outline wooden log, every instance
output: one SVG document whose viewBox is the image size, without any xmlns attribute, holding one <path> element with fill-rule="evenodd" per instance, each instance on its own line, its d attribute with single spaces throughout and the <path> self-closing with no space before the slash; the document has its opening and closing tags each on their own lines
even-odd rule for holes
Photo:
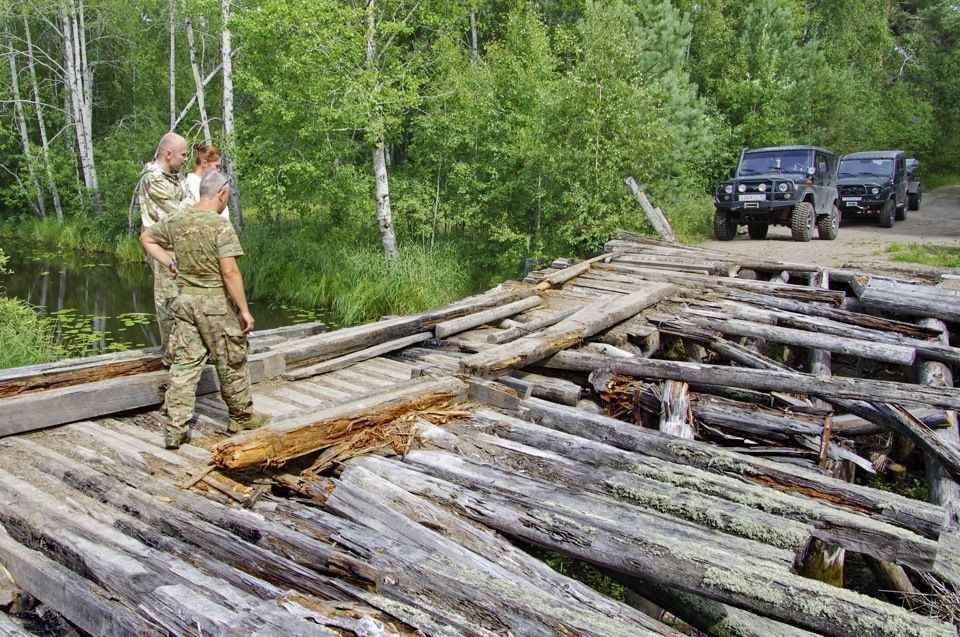
<svg viewBox="0 0 960 637">
<path fill-rule="evenodd" d="M 913 384 L 842 377 L 820 378 L 808 374 L 771 370 L 758 370 L 650 359 L 624 359 L 562 351 L 553 355 L 543 363 L 547 368 L 580 371 L 592 371 L 596 369 L 608 369 L 615 372 L 644 378 L 681 380 L 693 384 L 710 384 L 768 391 L 788 392 L 812 395 L 828 399 L 858 399 L 868 395 L 872 400 L 898 403 L 927 405 L 955 409 L 960 405 L 960 390 L 948 388 L 929 388 Z"/>
<path fill-rule="evenodd" d="M 669 241 L 676 242 L 677 238 L 663 213 L 657 208 L 655 209 L 650 203 L 645 194 L 641 191 L 637 182 L 632 176 L 628 176 L 625 181 L 630 190 L 638 200 L 643 210 L 654 229 L 660 236 Z"/>
<path fill-rule="evenodd" d="M 0 525 L 0 562 L 11 574 L 22 588 L 88 633 L 105 637 L 127 637 L 160 636 L 168 634 L 162 627 L 149 619 L 139 616 L 134 609 L 115 598 L 100 586 L 80 576 L 38 551 L 30 549 L 15 540 Z"/>
<path fill-rule="evenodd" d="M 602 301 L 585 308 L 540 334 L 529 335 L 511 343 L 500 345 L 462 360 L 460 365 L 462 372 L 484 378 L 494 378 L 516 368 L 521 368 L 595 334 L 634 315 L 675 292 L 675 286 L 654 284 L 639 291 L 608 302 Z"/>
<path fill-rule="evenodd" d="M 365 469 L 369 464 L 380 465 L 376 458 L 362 458 L 358 463 L 362 471 L 357 471 L 351 463 L 328 497 L 324 508 L 370 527 L 376 532 L 406 547 L 400 560 L 394 551 L 391 559 L 409 573 L 395 576 L 409 581 L 417 571 L 432 575 L 436 589 L 432 599 L 435 606 L 466 607 L 477 605 L 485 606 L 488 613 L 496 609 L 497 623 L 509 626 L 513 633 L 527 635 L 554 635 L 560 625 L 572 634 L 599 637 L 610 635 L 679 635 L 673 631 L 621 606 L 602 602 L 602 610 L 591 607 L 596 593 L 577 600 L 570 584 L 535 569 L 505 541 L 488 535 L 483 544 L 489 553 L 472 551 L 432 530 L 437 524 L 436 519 L 424 526 L 413 522 L 395 508 L 398 502 L 405 509 L 416 507 L 415 515 L 423 517 L 423 507 L 432 504 L 403 491 L 403 485 L 388 482 L 376 473 Z M 464 598 L 458 599 L 437 585 L 447 582 L 457 588 L 469 581 L 475 589 Z M 466 522 L 454 518 L 460 537 L 468 533 Z M 416 565 L 415 561 L 420 554 L 434 557 L 423 559 L 424 565 Z M 474 543 L 481 541 L 476 531 L 468 537 Z M 408 584 L 413 589 L 424 588 L 424 582 Z M 518 565 L 524 566 L 524 572 L 518 572 Z M 528 574 L 531 570 L 536 575 L 533 579 Z"/>
<path fill-rule="evenodd" d="M 426 452 L 412 452 L 406 459 L 450 474 L 455 471 L 474 487 L 467 489 L 436 478 L 420 478 L 416 472 L 400 472 L 393 480 L 411 491 L 458 507 L 467 516 L 511 536 L 544 548 L 559 551 L 595 565 L 727 603 L 829 635 L 845 636 L 867 630 L 872 635 L 956 634 L 954 628 L 861 595 L 792 574 L 757 543 L 739 543 L 722 534 L 712 534 L 709 541 L 700 540 L 696 527 L 680 529 L 664 521 L 644 523 L 634 512 L 618 511 L 615 517 L 599 511 L 595 503 L 579 494 L 511 474 L 499 478 L 488 470 L 456 464 L 451 454 L 435 454 L 428 458 Z M 476 472 L 485 477 L 482 482 L 477 479 Z"/>
<path fill-rule="evenodd" d="M 580 306 L 573 306 L 520 324 L 490 335 L 487 338 L 488 342 L 496 344 L 505 343 L 553 325 L 570 316 L 580 310 Z"/>
<path fill-rule="evenodd" d="M 300 380 L 351 366 L 359 362 L 384 355 L 414 344 L 420 343 L 433 337 L 432 332 L 422 332 L 407 337 L 394 340 L 367 348 L 359 351 L 295 370 L 283 374 L 284 380 Z"/>
<path fill-rule="evenodd" d="M 208 635 L 236 636 L 257 634 L 282 636 L 291 634 L 330 635 L 327 631 L 296 619 L 272 604 L 244 593 L 221 579 L 214 579 L 182 560 L 132 540 L 107 524 L 95 520 L 77 507 L 83 496 L 75 494 L 73 503 L 68 504 L 5 471 L 1 471 L 0 495 L 3 523 L 14 538 L 59 560 L 73 570 L 95 580 L 115 598 L 123 600 L 175 634 L 190 634 L 199 630 Z M 132 529 L 138 526 L 134 519 L 127 517 L 126 522 Z M 83 506 L 98 507 L 88 500 Z M 108 518 L 114 516 L 101 510 Z"/>
<path fill-rule="evenodd" d="M 900 285 L 892 289 L 881 289 L 869 284 L 866 289 L 859 297 L 860 304 L 867 310 L 883 312 L 891 314 L 954 321 L 960 320 L 960 308 L 957 303 L 957 292 L 943 290 L 943 288 Z"/>
<path fill-rule="evenodd" d="M 690 421 L 690 403 L 689 386 L 685 383 L 668 380 L 663 383 L 663 399 L 661 405 L 659 430 L 666 435 L 674 436 L 690 440 L 695 438 L 693 426 Z"/>
<path fill-rule="evenodd" d="M 0 612 L 0 636 L 5 637 L 32 637 L 33 633 L 29 632 L 22 626 L 14 621 L 10 616 L 3 612 Z"/>
<path fill-rule="evenodd" d="M 512 316 L 535 307 L 541 304 L 541 298 L 535 295 L 505 305 L 439 323 L 434 326 L 435 337 L 439 339 L 488 323 Z"/>
<path fill-rule="evenodd" d="M 630 425 L 607 417 L 553 404 L 534 398 L 524 401 L 526 417 L 552 429 L 626 450 L 644 454 L 672 463 L 683 463 L 712 474 L 729 476 L 789 493 L 798 494 L 853 511 L 861 512 L 932 539 L 939 537 L 943 526 L 943 509 L 938 507 L 880 491 L 850 484 L 809 471 L 761 458 L 747 456 L 694 441 L 686 441 L 665 436 L 658 432 Z"/>
<path fill-rule="evenodd" d="M 402 384 L 376 395 L 336 406 L 285 422 L 275 422 L 259 429 L 246 432 L 225 440 L 211 448 L 211 455 L 217 465 L 229 471 L 252 466 L 281 466 L 290 459 L 331 446 L 352 431 L 393 421 L 400 416 L 422 410 L 441 408 L 465 393 L 467 385 L 454 378 L 436 380 L 417 380 Z"/>
<path fill-rule="evenodd" d="M 608 253 L 591 258 L 550 274 L 545 277 L 535 286 L 535 290 L 541 291 L 553 288 L 558 288 L 567 282 L 590 270 L 595 264 L 615 258 L 617 253 Z"/>
</svg>

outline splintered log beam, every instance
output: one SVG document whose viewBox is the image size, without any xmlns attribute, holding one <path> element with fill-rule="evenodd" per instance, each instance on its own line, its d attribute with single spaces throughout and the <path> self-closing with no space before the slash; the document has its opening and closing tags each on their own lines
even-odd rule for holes
<svg viewBox="0 0 960 637">
<path fill-rule="evenodd" d="M 417 451 L 405 459 L 470 484 L 471 488 L 394 466 L 391 481 L 414 493 L 455 508 L 467 517 L 527 543 L 563 553 L 599 567 L 680 589 L 828 635 L 842 637 L 853 634 L 894 637 L 935 635 L 956 636 L 953 627 L 862 595 L 791 574 L 790 565 L 775 558 L 768 547 L 683 523 L 671 523 L 660 516 L 645 517 L 623 507 L 605 510 L 602 503 L 577 491 L 559 488 L 554 484 L 458 462 L 455 456 Z"/>
<path fill-rule="evenodd" d="M 433 327 L 436 338 L 441 339 L 460 332 L 511 316 L 541 305 L 541 298 L 535 295 L 505 305 L 466 316 L 439 323 Z"/>
<path fill-rule="evenodd" d="M 551 313 L 545 316 L 539 317 L 490 335 L 487 338 L 488 342 L 496 344 L 500 344 L 515 340 L 519 338 L 553 325 L 579 311 L 581 306 L 574 306 L 566 309 Z"/>
<path fill-rule="evenodd" d="M 528 335 L 512 342 L 499 345 L 461 360 L 460 367 L 464 373 L 486 379 L 495 378 L 513 369 L 521 368 L 592 336 L 636 314 L 644 309 L 677 292 L 675 285 L 651 284 L 638 291 L 610 300 L 599 301 L 586 307 L 541 333 Z"/>
<path fill-rule="evenodd" d="M 17 585 L 89 634 L 107 637 L 161 637 L 169 634 L 167 630 L 147 619 L 136 614 L 135 610 L 121 601 L 100 586 L 82 577 L 38 551 L 29 548 L 11 538 L 4 528 L 0 525 L 0 564 L 10 573 Z"/>
<path fill-rule="evenodd" d="M 658 234 L 665 239 L 672 242 L 677 242 L 677 238 L 668 221 L 659 208 L 654 208 L 646 196 L 633 176 L 628 176 L 625 181 L 628 187 L 637 199 L 651 224 Z"/>
<path fill-rule="evenodd" d="M 524 401 L 528 419 L 555 430 L 622 449 L 648 455 L 668 462 L 688 465 L 706 472 L 771 487 L 780 491 L 808 497 L 845 509 L 860 512 L 933 539 L 939 538 L 943 525 L 944 509 L 877 490 L 851 484 L 786 464 L 736 453 L 699 442 L 682 440 L 610 418 L 532 398 Z"/>
<path fill-rule="evenodd" d="M 643 378 L 680 380 L 693 384 L 726 386 L 767 391 L 774 391 L 812 395 L 826 399 L 866 399 L 883 402 L 928 405 L 952 409 L 960 408 L 960 388 L 933 388 L 913 384 L 843 377 L 818 377 L 814 375 L 776 370 L 760 370 L 694 363 L 647 359 L 628 359 L 560 351 L 545 361 L 545 367 L 579 371 L 609 370 L 618 373 Z"/>
<path fill-rule="evenodd" d="M 695 439 L 695 433 L 690 420 L 690 410 L 691 402 L 689 392 L 689 387 L 687 383 L 668 380 L 663 385 L 663 398 L 661 404 L 660 424 L 658 429 L 665 434 L 691 440 Z"/>
<path fill-rule="evenodd" d="M 391 422 L 402 416 L 424 410 L 438 409 L 466 394 L 467 384 L 455 378 L 437 379 L 419 379 L 396 386 L 384 392 L 283 422 L 273 423 L 259 429 L 245 432 L 227 439 L 211 448 L 212 458 L 218 466 L 231 471 L 253 466 L 281 466 L 291 459 L 334 445 L 358 430 Z"/>
</svg>

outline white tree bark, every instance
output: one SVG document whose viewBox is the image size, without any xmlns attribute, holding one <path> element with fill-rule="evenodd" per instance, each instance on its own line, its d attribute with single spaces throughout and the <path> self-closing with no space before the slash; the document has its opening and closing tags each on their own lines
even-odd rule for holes
<svg viewBox="0 0 960 637">
<path fill-rule="evenodd" d="M 8 33 L 4 32 L 8 45 L 8 59 L 11 75 L 11 88 L 18 129 L 20 134 L 23 151 L 29 175 L 31 187 L 36 195 L 31 202 L 40 218 L 45 219 L 46 215 L 43 197 L 33 166 L 33 159 L 25 116 L 20 98 L 18 77 L 18 73 L 13 45 Z"/>
<path fill-rule="evenodd" d="M 472 57 L 473 64 L 479 60 L 478 47 L 478 36 L 476 20 L 476 10 L 471 7 L 470 16 L 471 39 Z"/>
<path fill-rule="evenodd" d="M 43 115 L 43 106 L 40 100 L 39 85 L 36 74 L 31 33 L 26 15 L 23 15 L 24 30 L 27 47 L 27 62 L 31 80 L 35 111 L 37 116 L 39 132 L 41 141 L 41 149 L 49 187 L 58 223 L 63 223 L 63 212 L 59 192 L 53 172 L 45 121 Z"/>
<path fill-rule="evenodd" d="M 229 173 L 234 173 L 236 168 L 233 164 L 234 150 L 236 146 L 234 116 L 234 94 L 232 76 L 232 36 L 229 27 L 229 21 L 232 16 L 231 0 L 221 0 L 222 27 L 221 38 L 223 77 L 223 147 L 223 169 Z M 230 208 L 232 220 L 235 228 L 239 231 L 243 228 L 243 220 L 239 187 L 236 182 L 231 190 Z"/>
<path fill-rule="evenodd" d="M 176 78 L 175 67 L 175 46 L 176 24 L 175 17 L 176 5 L 175 0 L 169 0 L 169 11 L 170 15 L 169 30 L 169 82 L 170 102 L 169 106 L 170 118 L 170 131 L 174 130 L 176 123 L 176 93 L 175 82 Z"/>
<path fill-rule="evenodd" d="M 84 181 L 95 215 L 102 215 L 103 211 L 93 153 L 92 134 L 92 72 L 87 62 L 82 0 L 74 7 L 73 0 L 69 0 L 62 5 L 62 15 L 64 46 L 64 68 L 77 140 Z"/>
<path fill-rule="evenodd" d="M 204 143 L 208 145 L 212 144 L 212 138 L 209 124 L 209 120 L 205 106 L 204 85 L 197 59 L 196 46 L 194 34 L 191 21 L 188 14 L 186 0 L 181 0 L 184 13 L 184 20 L 186 29 L 191 67 L 196 87 L 196 92 L 198 109 L 201 121 L 201 125 L 204 135 Z"/>
<path fill-rule="evenodd" d="M 377 131 L 373 149 L 373 167 L 375 178 L 375 189 L 377 216 L 384 252 L 387 258 L 391 260 L 397 260 L 399 255 L 392 218 L 389 193 L 389 183 L 385 153 L 385 137 L 383 130 L 382 114 L 375 110 L 377 106 L 373 106 L 370 117 L 372 130 Z M 376 56 L 376 39 L 375 0 L 367 0 L 367 64 L 370 69 L 375 68 Z"/>
</svg>

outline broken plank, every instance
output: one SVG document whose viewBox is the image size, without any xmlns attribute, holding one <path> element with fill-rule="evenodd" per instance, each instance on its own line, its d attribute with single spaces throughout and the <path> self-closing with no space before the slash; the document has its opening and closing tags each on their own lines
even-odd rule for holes
<svg viewBox="0 0 960 637">
<path fill-rule="evenodd" d="M 287 372 L 282 376 L 286 380 L 302 380 L 320 374 L 345 368 L 362 361 L 377 357 L 432 338 L 432 334 L 428 332 L 421 332 L 410 336 L 385 342 L 336 358 Z"/>
<path fill-rule="evenodd" d="M 502 306 L 479 312 L 463 317 L 453 319 L 434 325 L 434 331 L 436 338 L 441 339 L 463 331 L 512 316 L 535 307 L 541 304 L 541 298 L 535 295 Z"/>
</svg>

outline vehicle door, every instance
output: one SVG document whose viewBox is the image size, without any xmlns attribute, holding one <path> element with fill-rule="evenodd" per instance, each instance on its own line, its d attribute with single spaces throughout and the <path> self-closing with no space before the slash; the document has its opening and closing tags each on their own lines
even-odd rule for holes
<svg viewBox="0 0 960 637">
<path fill-rule="evenodd" d="M 829 213 L 836 196 L 836 159 L 833 158 L 834 166 L 830 163 L 831 158 L 820 152 L 815 152 L 815 165 L 816 171 L 812 179 L 815 201 L 815 207 L 817 215 Z"/>
</svg>

